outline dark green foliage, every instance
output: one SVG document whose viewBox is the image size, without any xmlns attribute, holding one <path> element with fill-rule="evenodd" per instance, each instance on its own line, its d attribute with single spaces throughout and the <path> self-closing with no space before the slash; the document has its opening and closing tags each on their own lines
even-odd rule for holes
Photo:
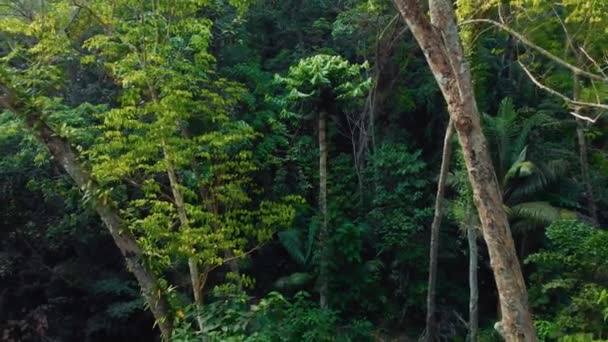
<svg viewBox="0 0 608 342">
<path fill-rule="evenodd" d="M 95 214 L 88 208 L 81 194 L 72 184 L 50 161 L 47 153 L 34 143 L 33 137 L 26 132 L 12 116 L 5 113 L 0 115 L 0 150 L 4 153 L 0 162 L 0 253 L 0 332 L 4 341 L 44 341 L 50 338 L 62 341 L 102 341 L 110 339 L 152 338 L 151 319 L 146 312 L 137 286 L 125 270 L 119 255 Z"/>
<path fill-rule="evenodd" d="M 590 333 L 597 338 L 605 338 L 607 323 L 606 314 L 608 307 L 603 295 L 608 289 L 608 270 L 606 263 L 608 256 L 608 233 L 585 224 L 573 221 L 559 221 L 548 227 L 546 233 L 548 244 L 546 249 L 527 258 L 526 262 L 535 266 L 536 271 L 531 276 L 531 301 L 540 319 L 552 323 L 551 335 L 560 336 L 566 334 L 583 333 Z"/>
<path fill-rule="evenodd" d="M 447 119 L 444 101 L 422 53 L 390 2 L 359 0 L 212 0 L 136 1 L 0 0 L 0 80 L 20 88 L 41 110 L 45 121 L 79 153 L 79 159 L 104 188 L 104 193 L 80 192 L 12 113 L 0 114 L 0 341 L 154 341 L 157 337 L 136 283 L 91 206 L 97 200 L 115 201 L 130 224 L 169 297 L 176 320 L 175 341 L 201 341 L 201 334 L 212 341 L 356 341 L 416 339 L 423 330 L 428 260 L 428 238 L 442 138 Z M 586 201 L 577 152 L 576 123 L 560 99 L 545 94 L 529 81 L 516 60 L 523 62 L 546 84 L 569 95 L 573 84 L 571 72 L 533 54 L 506 34 L 473 25 L 462 27 L 479 107 L 485 114 L 482 121 L 518 250 L 530 290 L 538 334 L 541 341 L 599 341 L 608 337 L 608 239 L 604 229 L 586 225 Z M 468 293 L 465 243 L 460 230 L 478 222 L 462 157 L 456 149 L 446 197 L 450 210 L 441 227 L 437 292 L 439 334 L 445 342 L 464 340 Z M 561 56 L 566 41 L 560 18 L 592 56 L 605 52 L 605 1 L 519 1 L 502 16 L 536 43 Z M 328 263 L 329 310 L 318 307 L 320 253 L 318 200 L 319 158 L 316 118 L 321 109 L 328 113 Z M 608 221 L 608 132 L 603 117 L 594 124 L 583 124 L 601 227 Z M 479 239 L 481 341 L 500 341 L 492 326 L 497 317 L 495 287 L 484 243 Z M 163 159 L 174 162 L 193 230 L 180 230 Z M 202 309 L 193 307 L 186 258 L 198 255 L 207 276 Z M 493 1 L 459 0 L 457 9 L 462 17 L 499 17 Z M 587 101 L 606 101 L 606 85 L 581 79 L 581 97 Z M 246 254 L 236 261 L 238 276 L 221 263 L 231 254 Z M 588 60 L 583 69 L 596 72 L 598 67 Z M 203 320 L 203 333 L 198 332 L 197 316 Z M 173 150 L 161 150 L 162 137 Z M 218 235 L 218 223 L 226 228 Z"/>
<path fill-rule="evenodd" d="M 287 298 L 277 292 L 271 292 L 259 301 L 253 302 L 251 298 L 241 292 L 219 294 L 215 301 L 202 310 L 204 321 L 203 338 L 212 341 L 266 341 L 270 342 L 289 341 L 371 341 L 371 323 L 364 321 L 355 321 L 350 325 L 338 329 L 339 318 L 336 312 L 321 309 L 310 301 L 310 296 L 303 292 L 298 293 L 292 298 Z M 201 337 L 192 333 L 192 322 L 197 313 L 189 311 L 179 320 L 172 341 L 198 341 Z"/>
</svg>

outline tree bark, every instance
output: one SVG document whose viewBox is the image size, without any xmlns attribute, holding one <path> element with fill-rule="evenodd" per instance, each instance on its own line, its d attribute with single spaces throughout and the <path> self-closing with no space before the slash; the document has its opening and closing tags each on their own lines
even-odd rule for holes
<svg viewBox="0 0 608 342">
<path fill-rule="evenodd" d="M 528 306 L 528 296 L 506 214 L 503 208 L 503 201 L 499 186 L 481 127 L 480 117 L 474 95 L 470 70 L 465 58 L 451 1 L 447 0 L 430 0 L 431 23 L 424 15 L 418 5 L 418 0 L 395 0 L 398 9 L 420 46 L 447 103 L 450 116 L 453 121 L 461 144 L 469 178 L 488 250 L 501 304 L 502 321 L 496 326 L 507 341 L 536 341 L 536 334 Z"/>
<path fill-rule="evenodd" d="M 470 211 L 470 206 L 467 211 L 467 236 L 469 251 L 469 287 L 470 291 L 469 302 L 469 342 L 476 342 L 478 334 L 478 299 L 479 295 L 478 286 L 478 259 L 477 236 L 477 229 L 474 225 Z"/>
<path fill-rule="evenodd" d="M 442 158 L 436 196 L 434 216 L 431 227 L 430 250 L 430 258 L 427 297 L 426 334 L 426 342 L 436 341 L 435 301 L 436 295 L 437 263 L 439 244 L 439 232 L 443 216 L 443 204 L 446 180 L 447 179 L 451 158 L 453 130 L 453 124 L 450 119 L 447 126 L 444 139 L 444 144 L 442 154 Z"/>
<path fill-rule="evenodd" d="M 321 217 L 319 237 L 320 253 L 320 267 L 319 271 L 320 289 L 320 306 L 327 309 L 328 303 L 328 277 L 329 273 L 328 266 L 329 261 L 328 258 L 329 245 L 328 244 L 328 220 L 327 197 L 327 158 L 328 154 L 327 150 L 326 127 L 327 113 L 322 109 L 319 114 L 318 123 L 319 162 L 319 208 Z"/>
<path fill-rule="evenodd" d="M 134 274 L 143 293 L 144 297 L 154 316 L 164 339 L 169 341 L 172 331 L 172 321 L 169 304 L 158 285 L 158 277 L 144 264 L 142 252 L 133 236 L 129 231 L 120 217 L 117 209 L 97 199 L 94 203 L 94 208 L 101 218 L 124 258 L 128 269 Z M 6 85 L 0 84 L 2 92 L 0 99 L 0 105 L 23 119 L 26 125 L 49 151 L 55 162 L 60 165 L 82 191 L 96 191 L 97 187 L 90 175 L 79 162 L 77 153 L 72 149 L 69 143 L 57 135 L 41 118 L 41 114 L 16 97 L 14 93 Z"/>
</svg>

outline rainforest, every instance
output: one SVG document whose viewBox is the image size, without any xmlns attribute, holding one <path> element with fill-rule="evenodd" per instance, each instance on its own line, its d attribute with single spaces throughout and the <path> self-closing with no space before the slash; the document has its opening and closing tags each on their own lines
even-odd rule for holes
<svg viewBox="0 0 608 342">
<path fill-rule="evenodd" d="M 523 341 L 608 342 L 608 108 L 608 0 L 0 0 L 0 342 L 189 341 L 267 342 L 382 341 Z"/>
</svg>

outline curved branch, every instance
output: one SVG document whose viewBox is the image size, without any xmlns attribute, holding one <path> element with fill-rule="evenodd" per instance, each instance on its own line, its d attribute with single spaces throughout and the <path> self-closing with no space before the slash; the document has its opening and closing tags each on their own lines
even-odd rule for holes
<svg viewBox="0 0 608 342">
<path fill-rule="evenodd" d="M 508 33 L 525 45 L 535 50 L 547 58 L 579 75 L 584 76 L 588 78 L 605 82 L 608 82 L 608 78 L 584 70 L 558 57 L 541 47 L 535 44 L 524 36 L 507 26 L 494 20 L 486 19 L 470 19 L 460 23 L 460 25 L 464 25 L 476 23 L 488 23 L 495 26 Z"/>
<path fill-rule="evenodd" d="M 578 101 L 571 98 L 547 86 L 538 81 L 531 73 L 522 63 L 518 61 L 518 63 L 523 70 L 534 84 L 541 89 L 551 94 L 559 97 L 571 105 L 577 107 L 589 107 L 601 109 L 608 110 L 608 105 L 597 103 Z"/>
</svg>

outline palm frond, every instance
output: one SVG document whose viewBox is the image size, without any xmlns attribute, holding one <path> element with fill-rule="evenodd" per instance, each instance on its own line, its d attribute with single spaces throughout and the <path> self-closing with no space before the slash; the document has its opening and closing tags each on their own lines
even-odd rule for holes
<svg viewBox="0 0 608 342">
<path fill-rule="evenodd" d="M 503 189 L 506 188 L 510 180 L 516 178 L 530 176 L 534 172 L 536 168 L 534 164 L 526 159 L 527 157 L 527 146 L 524 146 L 517 158 L 511 165 L 505 175 L 504 175 L 502 183 Z"/>
<path fill-rule="evenodd" d="M 306 263 L 306 255 L 303 246 L 303 242 L 302 233 L 295 229 L 287 229 L 289 230 L 282 231 L 278 233 L 278 238 L 281 244 L 289 254 L 298 264 L 303 265 Z"/>
<path fill-rule="evenodd" d="M 549 224 L 555 221 L 569 217 L 571 212 L 565 209 L 556 207 L 547 202 L 537 201 L 539 202 L 526 202 L 518 204 L 510 208 L 509 215 L 514 219 L 521 219 L 538 223 L 539 224 Z"/>
<path fill-rule="evenodd" d="M 525 177 L 521 177 L 516 179 L 512 179 L 510 183 L 506 187 L 504 194 L 504 201 L 508 204 L 518 203 L 532 196 L 540 193 L 545 190 L 549 183 L 543 172 L 535 172 Z"/>
<path fill-rule="evenodd" d="M 308 263 L 312 256 L 312 250 L 313 252 L 315 238 L 318 227 L 318 225 L 314 223 L 313 223 L 309 225 L 307 241 L 306 242 L 305 251 L 305 255 L 304 264 Z"/>
<path fill-rule="evenodd" d="M 289 229 L 278 233 L 278 238 L 281 244 L 295 261 L 302 266 L 306 266 L 311 259 L 314 246 L 314 243 L 317 230 L 317 225 L 314 223 L 310 223 L 307 233 L 306 240 L 304 240 L 303 232 L 296 229 Z"/>
</svg>

